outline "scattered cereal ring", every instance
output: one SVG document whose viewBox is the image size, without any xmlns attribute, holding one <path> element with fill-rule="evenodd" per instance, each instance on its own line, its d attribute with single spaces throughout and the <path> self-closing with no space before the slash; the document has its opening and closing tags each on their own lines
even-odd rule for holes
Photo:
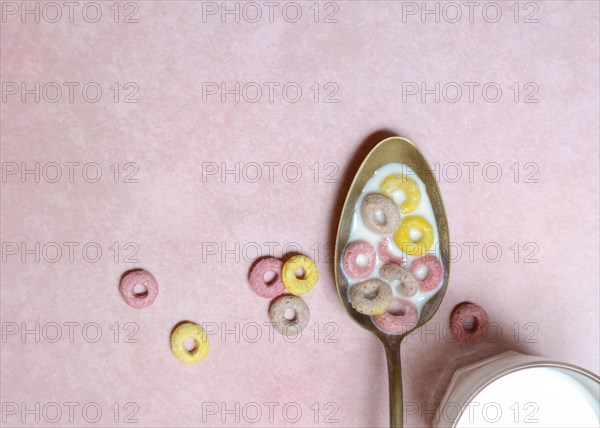
<svg viewBox="0 0 600 428">
<path fill-rule="evenodd" d="M 209 351 L 210 346 L 208 337 L 201 327 L 192 323 L 184 323 L 175 328 L 171 335 L 171 348 L 174 355 L 181 361 L 188 364 L 196 363 L 201 361 L 205 358 Z M 189 338 L 193 339 L 196 347 L 190 351 L 187 350 L 185 346 L 185 340 Z"/>
<path fill-rule="evenodd" d="M 399 280 L 398 290 L 404 297 L 411 297 L 415 295 L 419 288 L 419 283 L 412 273 L 408 270 L 396 264 L 390 263 L 383 265 L 380 271 L 380 275 L 387 280 Z"/>
<path fill-rule="evenodd" d="M 389 248 L 389 241 L 387 238 L 383 238 L 378 244 L 377 251 L 380 257 L 384 263 L 394 263 L 403 266 L 406 264 L 406 259 L 403 257 L 399 257 L 392 254 Z"/>
<path fill-rule="evenodd" d="M 413 179 L 404 174 L 393 174 L 386 177 L 382 182 L 380 186 L 381 191 L 391 198 L 394 192 L 401 191 L 405 194 L 406 198 L 400 206 L 400 209 L 403 214 L 407 214 L 415 210 L 419 205 L 421 198 L 421 193 L 417 182 Z"/>
<path fill-rule="evenodd" d="M 314 287 L 318 280 L 318 270 L 314 261 L 307 257 L 302 255 L 297 255 L 290 258 L 283 266 L 282 272 L 283 282 L 286 288 L 294 295 L 300 295 L 308 293 Z M 300 278 L 296 276 L 296 272 L 300 267 L 303 271 L 303 274 Z"/>
<path fill-rule="evenodd" d="M 426 219 L 420 216 L 409 216 L 404 218 L 400 226 L 394 234 L 394 239 L 399 248 L 405 253 L 414 256 L 419 256 L 427 252 L 432 246 L 434 242 L 434 232 L 432 227 Z M 418 229 L 421 235 L 419 239 L 413 240 L 410 235 L 411 229 Z"/>
<path fill-rule="evenodd" d="M 353 308 L 359 312 L 366 315 L 376 315 L 381 313 L 389 307 L 393 299 L 393 295 L 391 287 L 384 281 L 377 279 L 371 279 L 354 285 L 350 289 L 350 301 Z"/>
<path fill-rule="evenodd" d="M 147 271 L 140 269 L 130 271 L 123 276 L 120 282 L 120 293 L 127 304 L 132 307 L 138 309 L 150 306 L 155 300 L 158 294 L 158 284 L 154 277 Z M 147 289 L 143 294 L 135 294 L 135 286 L 139 284 L 142 285 Z"/>
<path fill-rule="evenodd" d="M 275 299 L 271 304 L 269 311 L 270 320 L 273 324 L 275 329 L 284 336 L 293 336 L 299 334 L 308 324 L 310 317 L 310 312 L 308 307 L 301 297 L 290 295 L 284 295 Z M 287 309 L 292 309 L 295 313 L 293 319 L 287 319 L 285 313 Z"/>
<path fill-rule="evenodd" d="M 368 277 L 372 272 L 374 268 L 376 255 L 374 248 L 367 242 L 362 240 L 350 242 L 346 248 L 343 260 L 343 265 L 345 270 L 349 276 L 355 279 L 363 279 Z M 362 255 L 367 259 L 365 265 L 360 265 L 357 260 L 357 258 Z"/>
<path fill-rule="evenodd" d="M 400 212 L 394 201 L 387 197 L 379 194 L 368 194 L 362 201 L 360 209 L 361 217 L 366 227 L 373 232 L 382 235 L 391 234 L 396 230 L 400 223 L 401 219 Z M 380 213 L 382 217 L 381 221 L 376 217 Z"/>
<path fill-rule="evenodd" d="M 483 308 L 471 303 L 465 302 L 456 306 L 452 312 L 450 324 L 452 334 L 460 343 L 476 343 L 483 340 L 489 324 L 489 319 L 487 314 Z M 466 328 L 465 323 L 470 318 L 474 319 L 472 328 Z"/>
<path fill-rule="evenodd" d="M 418 275 L 418 271 L 424 267 L 427 267 L 427 275 L 421 280 L 419 280 L 419 288 L 423 291 L 430 291 L 436 288 L 439 284 L 442 277 L 443 271 L 442 265 L 438 258 L 431 254 L 427 254 L 413 261 L 410 268 L 411 272 L 416 276 Z"/>
<path fill-rule="evenodd" d="M 285 287 L 282 278 L 282 272 L 283 262 L 275 258 L 269 257 L 258 261 L 252 269 L 249 276 L 249 282 L 251 287 L 259 296 L 267 298 L 274 298 L 284 293 Z M 273 272 L 276 276 L 270 281 L 265 281 L 264 276 L 267 272 Z"/>
<path fill-rule="evenodd" d="M 394 299 L 399 305 L 399 309 L 400 315 L 394 315 L 389 312 L 390 308 L 381 314 L 373 316 L 373 321 L 378 327 L 386 332 L 394 334 L 403 334 L 411 330 L 417 325 L 418 319 L 418 312 L 415 305 L 408 301 L 399 299 Z"/>
</svg>

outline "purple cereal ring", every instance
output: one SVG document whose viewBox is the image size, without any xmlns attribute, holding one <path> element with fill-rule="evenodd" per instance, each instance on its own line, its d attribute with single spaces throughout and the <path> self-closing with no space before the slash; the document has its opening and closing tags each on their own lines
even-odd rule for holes
<svg viewBox="0 0 600 428">
<path fill-rule="evenodd" d="M 389 241 L 387 238 L 383 238 L 378 244 L 377 250 L 380 257 L 385 263 L 393 263 L 397 264 L 401 266 L 405 266 L 407 260 L 403 257 L 398 257 L 392 254 L 389 248 Z"/>
<path fill-rule="evenodd" d="M 260 296 L 266 298 L 274 298 L 284 293 L 285 287 L 282 278 L 281 271 L 282 273 L 283 262 L 277 258 L 268 257 L 257 262 L 252 269 L 249 275 L 249 282 L 252 289 Z M 270 281 L 265 281 L 264 275 L 269 272 L 273 272 L 276 276 Z"/>
<path fill-rule="evenodd" d="M 346 272 L 349 276 L 355 279 L 363 279 L 368 277 L 374 270 L 376 254 L 372 245 L 365 241 L 360 240 L 351 242 L 346 248 L 343 260 L 343 265 Z M 367 259 L 364 265 L 359 264 L 357 258 L 361 255 L 365 256 Z"/>
<path fill-rule="evenodd" d="M 400 299 L 394 299 L 394 300 L 398 306 L 399 315 L 394 315 L 389 312 L 389 309 L 381 314 L 373 316 L 374 323 L 383 331 L 393 334 L 403 334 L 414 328 L 417 324 L 419 318 L 418 311 L 415 305 L 408 301 Z"/>
<path fill-rule="evenodd" d="M 480 342 L 484 339 L 489 323 L 489 319 L 487 314 L 484 309 L 473 303 L 464 302 L 456 306 L 453 311 L 451 316 L 450 325 L 452 335 L 461 343 L 475 343 Z M 473 321 L 472 327 L 468 328 L 464 325 L 470 319 L 474 320 Z"/>
<path fill-rule="evenodd" d="M 436 288 L 439 284 L 442 277 L 443 271 L 441 263 L 438 258 L 430 254 L 427 254 L 413 261 L 410 268 L 411 272 L 417 277 L 417 271 L 425 265 L 427 268 L 427 275 L 421 280 L 419 280 L 419 288 L 423 291 L 430 291 Z"/>
<path fill-rule="evenodd" d="M 147 271 L 140 269 L 128 271 L 122 278 L 120 284 L 120 293 L 127 304 L 132 307 L 138 309 L 144 308 L 150 306 L 155 300 L 158 294 L 158 285 L 154 277 Z M 135 293 L 135 286 L 139 284 L 144 286 L 146 290 L 144 293 L 138 294 Z"/>
</svg>

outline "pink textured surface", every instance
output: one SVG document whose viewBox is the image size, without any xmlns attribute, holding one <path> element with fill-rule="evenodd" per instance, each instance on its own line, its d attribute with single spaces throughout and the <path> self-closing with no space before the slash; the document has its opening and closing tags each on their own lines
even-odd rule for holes
<svg viewBox="0 0 600 428">
<path fill-rule="evenodd" d="M 11 14 L 1 25 L 1 82 L 73 82 L 101 84 L 103 95 L 98 103 L 85 102 L 78 91 L 74 102 L 40 103 L 10 95 L 1 105 L 2 163 L 80 163 L 70 184 L 67 166 L 59 183 L 8 175 L 2 182 L 2 240 L 1 315 L 3 330 L 40 325 L 42 337 L 10 335 L 1 344 L 1 402 L 25 404 L 79 402 L 73 426 L 91 426 L 81 418 L 82 405 L 95 401 L 103 411 L 100 426 L 115 426 L 113 404 L 119 403 L 119 425 L 137 403 L 137 427 L 245 426 L 255 415 L 247 403 L 257 403 L 263 411 L 258 426 L 384 426 L 387 422 L 387 374 L 383 350 L 376 338 L 350 321 L 337 298 L 329 253 L 344 195 L 357 164 L 377 140 L 391 133 L 412 139 L 432 165 L 441 165 L 441 186 L 454 244 L 463 255 L 452 264 L 449 289 L 442 306 L 429 325 L 409 337 L 403 347 L 404 386 L 408 426 L 427 426 L 455 368 L 508 349 L 564 361 L 599 372 L 598 104 L 598 2 L 537 2 L 539 23 L 514 22 L 512 2 L 502 2 L 502 20 L 489 24 L 478 11 L 471 24 L 465 14 L 457 23 L 421 21 L 419 15 L 402 18 L 402 2 L 338 2 L 337 23 L 322 23 L 329 10 L 321 3 L 319 24 L 305 2 L 301 21 L 292 25 L 276 15 L 273 23 L 221 22 L 216 15 L 203 22 L 201 2 L 139 2 L 138 23 L 114 23 L 109 3 L 102 3 L 103 15 L 98 23 L 85 23 L 78 8 L 72 24 L 65 15 L 59 23 L 22 23 Z M 312 321 L 296 344 L 268 334 L 268 302 L 252 293 L 245 281 L 255 254 L 280 256 L 299 247 L 319 263 L 320 282 L 306 298 Z M 503 333 L 497 340 L 470 346 L 453 343 L 447 325 L 452 306 L 467 299 L 481 305 Z M 273 104 L 268 101 L 266 86 L 260 103 L 221 101 L 217 95 L 202 99 L 202 82 L 227 82 L 230 88 L 237 82 L 296 82 L 304 89 L 299 103 L 287 103 L 278 91 Z M 212 327 L 210 355 L 199 365 L 185 366 L 171 355 L 168 338 L 173 327 L 184 319 Z M 471 104 L 466 88 L 459 103 L 403 95 L 403 82 L 449 83 L 496 82 L 503 91 L 499 103 L 486 102 L 478 89 Z M 119 296 L 118 283 L 124 270 L 146 268 L 159 281 L 160 295 L 152 306 L 143 310 L 130 309 Z M 280 162 L 270 181 L 266 165 L 258 183 L 250 166 L 237 183 L 234 175 L 202 177 L 203 161 L 233 169 L 237 162 Z M 55 259 L 54 241 L 64 250 L 55 263 L 13 253 L 10 243 L 46 246 L 46 259 Z M 65 426 L 68 413 L 65 407 L 59 424 L 7 415 L 7 426 Z M 80 171 L 86 162 L 98 162 L 104 175 L 97 183 L 87 183 Z M 83 259 L 81 249 L 91 241 L 102 248 L 102 257 L 94 264 Z M 85 323 L 97 323 L 103 333 L 97 344 L 86 341 L 81 332 Z M 126 82 L 137 82 L 139 104 L 122 103 Z M 66 326 L 54 344 L 55 330 L 50 323 L 77 323 L 72 344 Z M 124 183 L 126 161 L 136 163 L 138 183 Z M 294 168 L 281 172 L 289 161 L 299 163 L 303 175 L 293 184 Z M 303 410 L 299 422 L 286 421 L 281 412 L 287 403 L 288 419 L 295 417 L 294 402 Z M 321 102 L 332 90 L 327 81 L 338 84 L 337 103 Z M 536 83 L 538 104 L 522 102 L 533 89 Z M 113 82 L 119 82 L 121 102 L 113 102 Z M 503 175 L 494 184 L 495 167 L 482 168 L 495 161 Z M 239 402 L 240 420 L 219 410 L 234 409 Z M 223 328 L 234 331 L 238 322 L 240 337 L 219 334 Z M 271 423 L 265 402 L 277 402 Z M 116 184 L 110 166 L 117 162 L 121 173 Z M 65 243 L 77 242 L 72 263 Z M 310 86 L 317 81 L 320 88 L 317 104 Z M 125 343 L 137 324 L 136 343 Z M 511 86 L 517 81 L 520 89 L 517 104 Z M 136 264 L 126 259 L 137 245 Z M 479 162 L 470 178 L 467 162 Z M 336 182 L 327 179 L 337 165 Z M 531 12 L 520 9 L 519 22 Z M 333 412 L 337 423 L 324 422 Z M 456 163 L 463 175 L 455 181 Z"/>
</svg>

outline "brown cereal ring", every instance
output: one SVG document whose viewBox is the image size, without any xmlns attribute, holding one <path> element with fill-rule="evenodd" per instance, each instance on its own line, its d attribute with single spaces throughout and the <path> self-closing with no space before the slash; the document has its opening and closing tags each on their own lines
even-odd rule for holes
<svg viewBox="0 0 600 428">
<path fill-rule="evenodd" d="M 282 295 L 274 300 L 271 304 L 269 311 L 270 320 L 273 324 L 275 329 L 284 336 L 294 336 L 299 334 L 308 324 L 310 317 L 310 312 L 308 307 L 302 298 L 294 295 Z M 295 313 L 294 317 L 290 320 L 286 318 L 285 313 L 287 309 L 292 309 Z"/>
<path fill-rule="evenodd" d="M 450 326 L 452 335 L 461 343 L 476 343 L 480 342 L 484 339 L 489 323 L 489 319 L 485 310 L 479 306 L 475 304 L 467 302 L 463 302 L 455 307 L 451 315 Z M 473 327 L 469 329 L 465 328 L 465 323 L 469 318 L 473 318 L 474 322 Z"/>
<path fill-rule="evenodd" d="M 394 263 L 388 263 L 383 265 L 380 271 L 380 275 L 387 280 L 399 280 L 398 290 L 404 297 L 411 297 L 415 295 L 419 289 L 419 285 L 418 281 L 410 271 Z"/>
<path fill-rule="evenodd" d="M 377 279 L 372 279 L 353 285 L 350 289 L 350 301 L 353 308 L 359 312 L 366 315 L 376 315 L 381 313 L 389 307 L 393 299 L 393 295 L 391 287 L 384 281 Z"/>
<path fill-rule="evenodd" d="M 380 235 L 392 234 L 398 227 L 401 221 L 400 210 L 392 199 L 380 194 L 368 194 L 362 201 L 360 209 L 361 217 L 366 227 L 371 231 Z M 379 222 L 376 216 L 379 211 L 383 216 L 383 220 Z"/>
</svg>

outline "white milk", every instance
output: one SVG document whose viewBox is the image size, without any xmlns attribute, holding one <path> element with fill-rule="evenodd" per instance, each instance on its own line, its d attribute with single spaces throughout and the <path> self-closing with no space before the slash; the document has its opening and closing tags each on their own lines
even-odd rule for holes
<svg viewBox="0 0 600 428">
<path fill-rule="evenodd" d="M 388 235 L 379 235 L 371 231 L 364 225 L 360 213 L 360 207 L 365 196 L 373 193 L 382 194 L 380 187 L 381 182 L 389 175 L 403 173 L 417 182 L 421 193 L 421 199 L 417 208 L 407 216 L 417 215 L 423 217 L 429 222 L 434 231 L 434 243 L 428 253 L 440 258 L 439 253 L 439 237 L 434 213 L 424 184 L 411 168 L 401 163 L 389 163 L 376 170 L 372 177 L 366 182 L 354 210 L 351 229 L 348 244 L 354 241 L 363 240 L 371 244 L 377 251 L 377 245 L 385 236 L 388 240 L 390 253 L 398 257 L 405 257 L 407 261 L 406 267 L 410 267 L 412 261 L 421 256 L 410 256 L 402 252 L 394 242 L 393 233 Z M 424 292 L 420 290 L 412 297 L 402 296 L 397 290 L 397 281 L 390 283 L 395 297 L 410 301 L 416 306 L 420 314 L 424 305 L 440 289 L 443 277 L 436 288 L 430 291 Z M 379 278 L 379 271 L 385 262 L 377 255 L 375 268 L 369 278 L 361 279 L 352 279 L 344 272 L 350 288 L 353 284 L 361 282 L 371 278 Z M 406 197 L 400 191 L 398 195 L 393 195 L 395 201 L 399 206 Z"/>
<path fill-rule="evenodd" d="M 476 427 L 480 428 L 487 427 L 577 427 L 600 427 L 598 395 L 599 385 L 591 382 L 584 384 L 576 379 L 568 370 L 548 367 L 535 367 L 520 370 L 503 376 L 487 386 L 470 401 L 455 426 L 459 428 Z"/>
</svg>

